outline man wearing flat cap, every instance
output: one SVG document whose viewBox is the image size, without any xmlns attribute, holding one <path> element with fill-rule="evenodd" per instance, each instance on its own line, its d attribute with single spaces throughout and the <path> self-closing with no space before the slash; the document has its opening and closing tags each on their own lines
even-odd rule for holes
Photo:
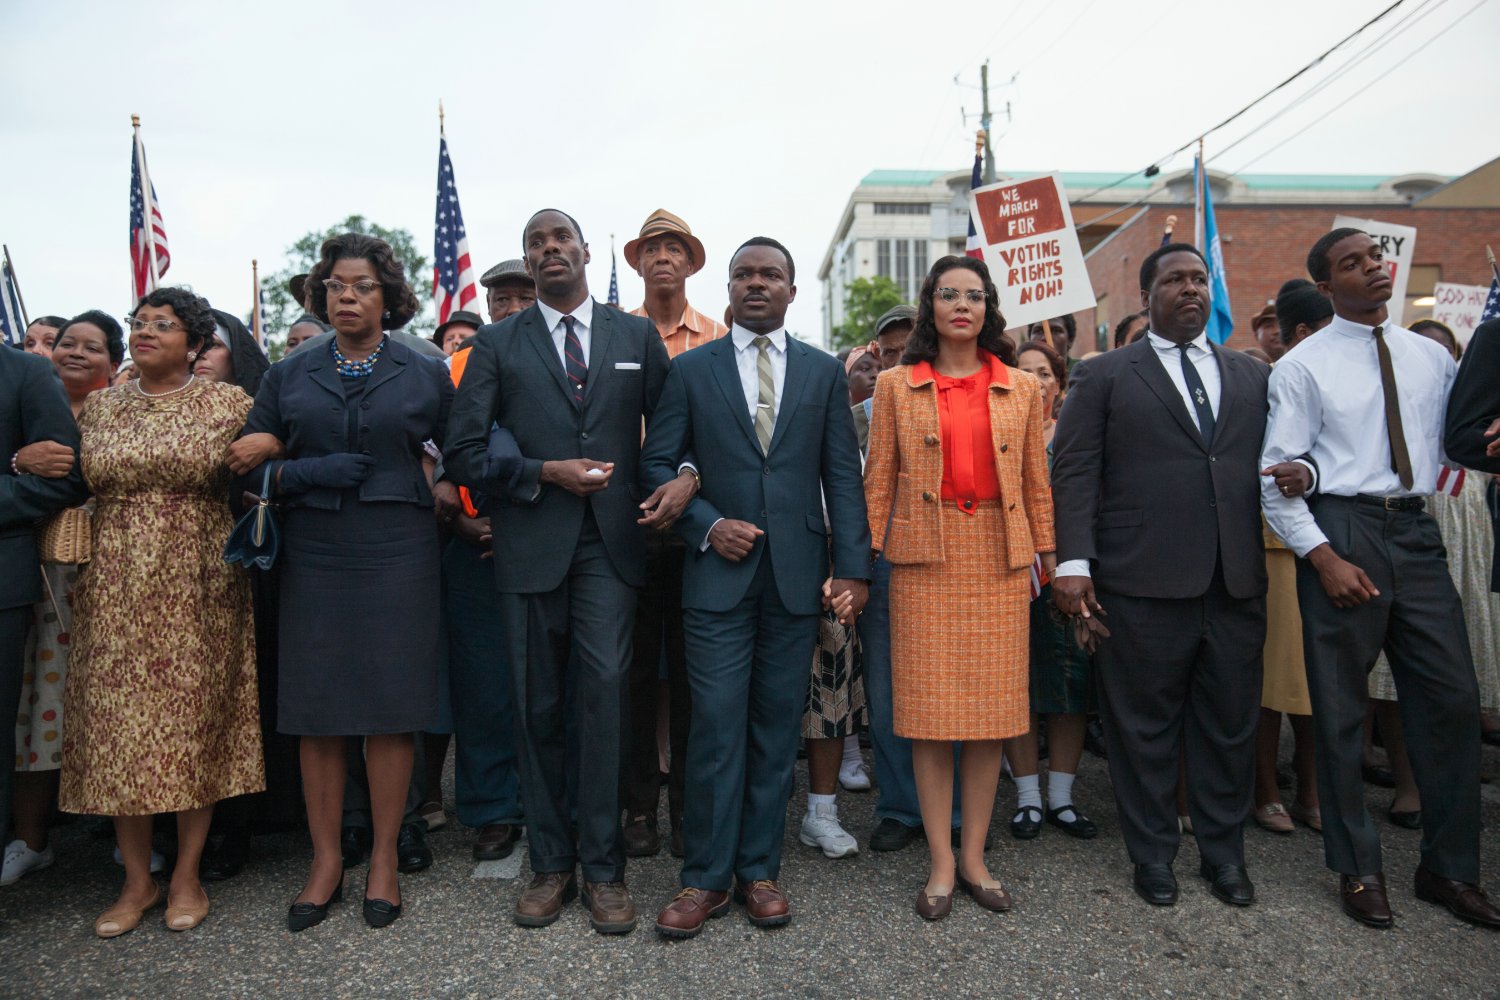
<svg viewBox="0 0 1500 1000">
<path fill-rule="evenodd" d="M 455 310 L 450 316 L 448 320 L 437 327 L 432 336 L 432 342 L 443 350 L 444 354 L 451 358 L 461 345 L 472 337 L 484 323 L 479 314 L 465 310 Z"/>
<path fill-rule="evenodd" d="M 656 819 L 659 791 L 657 742 L 658 668 L 665 650 L 669 686 L 671 767 L 668 791 L 672 854 L 682 856 L 683 775 L 687 745 L 690 704 L 683 639 L 681 594 L 685 544 L 677 533 L 651 531 L 647 536 L 648 556 L 647 581 L 637 603 L 633 660 L 630 678 L 630 717 L 626 726 L 621 798 L 626 817 L 624 835 L 627 856 L 652 856 L 661 849 Z M 705 249 L 682 219 L 660 208 L 645 220 L 637 237 L 624 245 L 624 258 L 645 282 L 645 302 L 632 313 L 652 321 L 670 357 L 727 334 L 727 327 L 691 307 L 684 292 L 687 278 L 703 268 Z"/>
<path fill-rule="evenodd" d="M 1274 300 L 1268 300 L 1260 311 L 1251 318 L 1251 329 L 1257 346 L 1266 353 L 1273 363 L 1287 351 L 1287 346 L 1281 340 Z"/>
<path fill-rule="evenodd" d="M 497 322 L 530 306 L 536 299 L 535 282 L 527 271 L 523 259 L 511 259 L 503 261 L 487 270 L 480 278 L 480 283 L 486 290 L 487 307 L 491 323 Z"/>
</svg>

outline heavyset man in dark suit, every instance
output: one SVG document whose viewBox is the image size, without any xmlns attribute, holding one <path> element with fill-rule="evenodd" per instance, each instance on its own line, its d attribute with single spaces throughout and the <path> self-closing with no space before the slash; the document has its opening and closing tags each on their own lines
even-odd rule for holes
<svg viewBox="0 0 1500 1000">
<path fill-rule="evenodd" d="M 785 310 L 795 296 L 794 263 L 784 246 L 759 236 L 742 245 L 730 262 L 731 333 L 677 357 L 643 448 L 642 465 L 647 485 L 668 483 L 691 453 L 703 484 L 676 524 L 688 547 L 683 583 L 685 645 L 693 709 L 687 760 L 682 891 L 658 914 L 657 930 L 666 937 L 689 938 L 728 907 L 732 878 L 752 924 L 772 927 L 790 920 L 789 902 L 777 883 L 781 847 L 825 579 L 830 577 L 830 525 L 832 593 L 850 622 L 866 600 L 870 546 L 859 457 L 843 368 L 837 360 L 786 335 Z"/>
<path fill-rule="evenodd" d="M 54 368 L 46 358 L 0 345 L 0 458 L 5 464 L 0 473 L 0 566 L 6 567 L 0 577 L 0 741 L 0 840 L 9 831 L 15 756 L 13 741 L 24 666 L 26 634 L 31 620 L 31 607 L 43 597 L 36 541 L 36 524 L 40 519 L 81 501 L 87 495 L 78 464 L 79 433 L 65 393 Z M 46 441 L 72 450 L 73 468 L 64 479 L 16 473 L 14 457 L 23 446 Z"/>
<path fill-rule="evenodd" d="M 573 868 L 580 863 L 591 922 L 600 933 L 626 933 L 636 925 L 635 907 L 625 886 L 619 803 L 620 750 L 636 590 L 644 581 L 645 541 L 638 523 L 642 506 L 681 509 L 696 481 L 686 472 L 646 498 L 638 473 L 642 419 L 653 415 L 670 363 L 650 322 L 614 311 L 590 298 L 584 268 L 590 257 L 578 225 L 568 214 L 551 209 L 538 212 L 525 225 L 522 250 L 537 287 L 537 304 L 478 332 L 455 401 L 445 453 L 446 473 L 457 482 L 499 496 L 506 486 L 485 481 L 486 449 L 493 421 L 513 435 L 523 458 L 519 480 L 493 515 L 493 553 L 516 696 L 520 767 L 533 879 L 516 904 L 515 921 L 524 926 L 550 925 L 577 890 Z M 583 759 L 576 781 L 577 838 L 570 829 L 570 806 L 565 769 L 565 700 L 570 688 Z"/>
<path fill-rule="evenodd" d="M 1469 339 L 1450 394 L 1446 416 L 1444 450 L 1451 461 L 1459 465 L 1500 476 L 1500 319 L 1493 319 L 1480 325 Z M 1490 590 L 1500 592 L 1500 531 L 1496 531 L 1496 557 L 1493 563 Z"/>
<path fill-rule="evenodd" d="M 1260 701 L 1267 583 L 1260 517 L 1259 453 L 1266 420 L 1267 366 L 1247 356 L 1209 343 L 1204 333 L 1210 302 L 1207 265 L 1192 245 L 1169 244 L 1148 255 L 1140 270 L 1142 301 L 1152 316 L 1147 337 L 1078 366 L 1056 429 L 1053 485 L 1058 525 L 1057 605 L 1067 614 L 1089 614 L 1097 592 L 1112 635 L 1098 647 L 1097 662 L 1112 778 L 1137 892 L 1151 904 L 1171 905 L 1179 894 L 1171 866 L 1180 838 L 1174 801 L 1179 755 L 1185 753 L 1188 799 L 1205 877 L 1217 899 L 1248 906 L 1255 896 L 1244 863 L 1243 826 L 1251 807 L 1254 735 Z"/>
</svg>

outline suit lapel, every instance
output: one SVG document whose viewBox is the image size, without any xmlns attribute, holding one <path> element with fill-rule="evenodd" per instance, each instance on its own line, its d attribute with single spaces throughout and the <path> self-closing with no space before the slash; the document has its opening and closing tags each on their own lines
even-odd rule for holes
<svg viewBox="0 0 1500 1000">
<path fill-rule="evenodd" d="M 1237 395 L 1234 362 L 1227 356 L 1231 353 L 1220 345 L 1210 343 L 1210 349 L 1218 364 L 1220 375 L 1220 391 L 1219 408 L 1215 418 L 1215 440 L 1219 439 L 1227 425 L 1227 421 L 1234 409 L 1233 402 Z"/>
<path fill-rule="evenodd" d="M 785 339 L 786 355 L 786 364 L 781 398 L 774 427 L 770 450 L 774 450 L 792 419 L 807 381 L 809 364 L 805 355 L 807 348 L 788 334 Z"/>
<path fill-rule="evenodd" d="M 602 372 L 606 370 L 605 362 L 613 326 L 610 308 L 594 301 L 590 337 L 588 375 L 585 385 L 585 403 L 592 399 Z"/>
<path fill-rule="evenodd" d="M 731 335 L 726 335 L 713 342 L 711 349 L 712 357 L 711 367 L 716 380 L 735 421 L 756 451 L 761 452 L 746 405 L 744 392 L 737 367 L 735 346 Z"/>
<path fill-rule="evenodd" d="M 342 400 L 345 396 L 344 389 L 340 378 L 329 356 L 327 344 L 323 343 L 319 351 L 309 360 L 307 371 L 310 378 L 318 385 Z"/>
<path fill-rule="evenodd" d="M 409 351 L 405 346 L 391 339 L 387 343 L 382 355 L 377 361 L 364 391 L 365 395 L 399 375 L 405 368 Z"/>
<path fill-rule="evenodd" d="M 548 371 L 569 406 L 573 405 L 573 395 L 567 383 L 560 359 L 550 334 L 542 320 L 540 309 L 533 305 L 524 312 L 519 321 L 523 334 L 537 352 L 543 368 Z"/>
<path fill-rule="evenodd" d="M 1131 362 L 1136 372 L 1169 411 L 1182 429 L 1201 448 L 1207 450 L 1200 432 L 1187 410 L 1184 400 L 1164 368 L 1154 348 L 1143 338 L 1137 342 L 1140 346 Z"/>
</svg>

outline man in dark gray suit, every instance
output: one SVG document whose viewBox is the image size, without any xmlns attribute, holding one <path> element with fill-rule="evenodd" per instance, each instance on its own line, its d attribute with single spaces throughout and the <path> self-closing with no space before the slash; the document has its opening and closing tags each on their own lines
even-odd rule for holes
<svg viewBox="0 0 1500 1000">
<path fill-rule="evenodd" d="M 732 877 L 752 925 L 777 926 L 790 920 L 789 902 L 777 883 L 784 826 L 825 581 L 832 577 L 830 592 L 850 623 L 867 599 L 870 542 L 858 448 L 842 364 L 786 335 L 785 309 L 795 296 L 794 265 L 784 246 L 760 236 L 743 244 L 731 259 L 729 289 L 734 324 L 730 334 L 677 357 L 642 453 L 646 484 L 668 483 L 693 455 L 703 484 L 676 524 L 688 547 L 683 578 L 684 634 L 693 708 L 686 773 L 682 891 L 658 914 L 657 931 L 675 939 L 695 936 L 708 918 L 727 910 Z"/>
<path fill-rule="evenodd" d="M 537 280 L 537 304 L 478 331 L 455 401 L 444 456 L 446 476 L 500 500 L 493 514 L 493 553 L 516 696 L 521 783 L 534 878 L 516 904 L 515 921 L 524 926 L 550 925 L 577 891 L 573 867 L 582 864 L 583 898 L 600 933 L 626 933 L 635 927 L 635 909 L 625 884 L 619 801 L 620 750 L 636 591 L 644 582 L 645 542 L 638 521 L 644 508 L 669 524 L 695 489 L 696 480 L 686 471 L 647 497 L 637 474 L 643 421 L 655 411 L 670 361 L 650 322 L 600 305 L 590 297 L 584 269 L 590 257 L 578 224 L 566 213 L 551 209 L 538 212 L 525 225 L 522 244 L 529 273 Z M 493 422 L 512 433 L 521 453 L 521 470 L 514 486 L 485 480 L 486 447 Z M 576 839 L 571 831 L 565 767 L 565 722 L 576 724 L 584 762 L 576 778 Z M 564 718 L 564 704 L 571 689 L 573 718 Z"/>
<path fill-rule="evenodd" d="M 0 475 L 0 567 L 0 642 L 0 752 L 0 843 L 9 831 L 15 756 L 13 742 L 24 664 L 24 646 L 34 604 L 42 598 L 42 583 L 36 541 L 36 524 L 40 519 L 81 501 L 87 495 L 76 458 L 79 446 L 79 433 L 65 393 L 52 364 L 44 358 L 0 345 L 0 461 L 5 463 Z M 71 452 L 72 470 L 63 478 L 17 473 L 14 457 L 24 446 L 46 442 Z"/>
<path fill-rule="evenodd" d="M 1209 342 L 1204 333 L 1210 305 L 1208 270 L 1202 255 L 1189 244 L 1168 244 L 1148 255 L 1140 270 L 1142 301 L 1152 316 L 1147 337 L 1076 367 L 1055 435 L 1052 479 L 1058 526 L 1057 604 L 1066 615 L 1092 614 L 1096 588 L 1112 635 L 1099 646 L 1096 662 L 1109 748 L 1109 765 L 1137 892 L 1151 904 L 1172 905 L 1179 894 L 1171 867 L 1180 839 L 1174 796 L 1180 754 L 1185 754 L 1189 807 L 1206 877 L 1216 897 L 1235 906 L 1251 904 L 1254 890 L 1244 867 L 1243 826 L 1251 807 L 1254 735 L 1260 699 L 1267 581 L 1260 515 L 1259 449 L 1267 419 L 1267 365 Z"/>
</svg>

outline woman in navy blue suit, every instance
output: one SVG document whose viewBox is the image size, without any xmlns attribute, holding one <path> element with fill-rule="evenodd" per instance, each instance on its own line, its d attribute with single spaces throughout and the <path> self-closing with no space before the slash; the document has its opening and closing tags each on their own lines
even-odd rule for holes
<svg viewBox="0 0 1500 1000">
<path fill-rule="evenodd" d="M 287 916 L 291 931 L 313 926 L 342 895 L 340 823 L 348 737 L 363 737 L 372 805 L 373 839 L 363 915 L 371 926 L 386 926 L 401 914 L 396 845 L 413 761 L 413 735 L 436 722 L 439 609 L 439 545 L 430 484 L 422 465 L 424 441 L 442 441 L 454 389 L 442 363 L 417 354 L 384 333 L 408 323 L 419 306 L 387 242 L 348 233 L 328 240 L 308 280 L 315 314 L 334 325 L 335 337 L 290 356 L 266 373 L 245 433 L 270 433 L 285 444 L 288 460 L 273 466 L 275 488 L 285 509 L 281 569 L 279 730 L 301 737 L 301 767 L 314 856 L 311 873 Z"/>
</svg>

